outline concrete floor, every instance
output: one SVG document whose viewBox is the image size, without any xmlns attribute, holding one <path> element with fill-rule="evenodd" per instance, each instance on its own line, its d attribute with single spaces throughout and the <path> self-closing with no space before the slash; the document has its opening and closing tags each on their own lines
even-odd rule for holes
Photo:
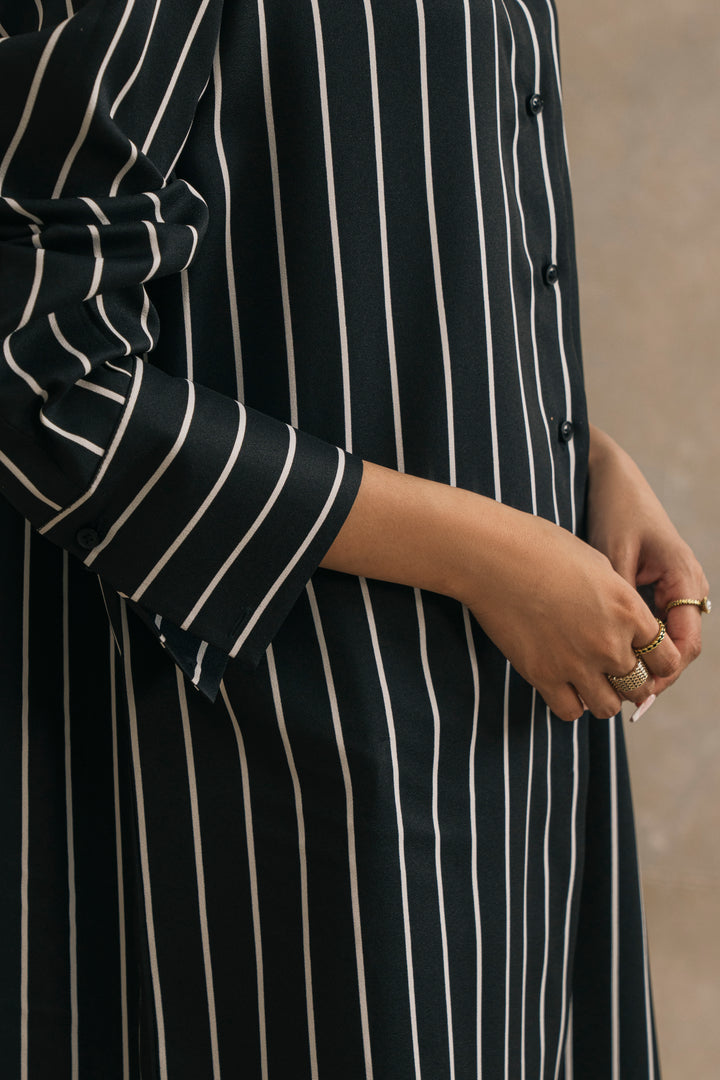
<svg viewBox="0 0 720 1080">
<path fill-rule="evenodd" d="M 558 0 L 565 101 L 578 237 L 585 362 L 592 420 L 611 432 L 634 456 L 703 563 L 711 583 L 720 584 L 720 296 L 720 4 L 715 0 L 595 0 L 592 4 Z M 704 655 L 628 734 L 645 890 L 664 1080 L 718 1080 L 720 1069 L 720 736 L 717 674 L 720 669 L 720 588 L 715 613 L 704 620 Z"/>
</svg>

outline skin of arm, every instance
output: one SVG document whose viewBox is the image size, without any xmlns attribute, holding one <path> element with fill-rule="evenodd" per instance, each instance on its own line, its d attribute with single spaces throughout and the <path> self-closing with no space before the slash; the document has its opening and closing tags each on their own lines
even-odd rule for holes
<svg viewBox="0 0 720 1080">
<path fill-rule="evenodd" d="M 634 587 L 656 580 L 657 603 L 663 605 L 676 596 L 703 596 L 708 586 L 698 562 L 675 530 L 638 468 L 610 437 L 592 427 L 590 459 L 590 544 L 554 524 L 474 493 L 365 463 L 362 483 L 354 505 L 322 564 L 325 568 L 416 587 L 448 595 L 467 605 L 495 644 L 562 719 L 573 720 L 583 713 L 583 702 L 596 716 L 612 716 L 622 704 L 604 673 L 624 674 L 635 666 L 634 648 L 648 643 L 658 632 L 655 618 Z M 653 676 L 631 699 L 639 703 L 671 684 L 699 651 L 699 614 L 696 609 L 673 609 L 668 620 L 668 635 L 659 647 L 644 658 Z"/>
</svg>

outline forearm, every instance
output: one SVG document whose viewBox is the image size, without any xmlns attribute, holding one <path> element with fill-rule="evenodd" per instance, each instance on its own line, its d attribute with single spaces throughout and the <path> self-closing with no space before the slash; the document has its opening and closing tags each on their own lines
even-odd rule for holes
<svg viewBox="0 0 720 1080">
<path fill-rule="evenodd" d="M 551 709 L 564 719 L 573 720 L 583 711 L 580 699 L 598 716 L 611 716 L 621 703 L 603 673 L 631 671 L 636 661 L 632 646 L 645 644 L 655 635 L 657 623 L 633 587 L 614 571 L 607 558 L 558 525 L 470 492 L 367 464 L 358 494 L 343 526 L 321 564 L 326 568 L 440 592 L 466 603 L 492 641 L 526 679 L 538 689 Z M 659 675 L 670 675 L 676 649 L 668 642 L 664 656 L 652 660 Z M 614 454 L 599 432 L 594 454 L 601 460 Z M 650 682 L 635 695 L 638 701 L 654 688 Z"/>
<path fill-rule="evenodd" d="M 348 517 L 321 565 L 329 569 L 421 588 L 464 599 L 469 567 L 477 575 L 501 547 L 506 516 L 518 513 L 481 495 L 432 481 L 403 474 L 366 461 L 359 491 Z"/>
</svg>

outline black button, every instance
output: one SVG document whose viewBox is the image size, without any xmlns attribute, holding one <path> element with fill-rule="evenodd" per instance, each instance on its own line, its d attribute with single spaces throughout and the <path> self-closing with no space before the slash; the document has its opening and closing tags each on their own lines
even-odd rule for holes
<svg viewBox="0 0 720 1080">
<path fill-rule="evenodd" d="M 546 265 L 543 272 L 544 281 L 549 286 L 556 284 L 559 278 L 559 273 L 557 265 L 551 263 Z"/>
<path fill-rule="evenodd" d="M 76 535 L 76 541 L 79 546 L 86 550 L 91 550 L 97 546 L 100 542 L 100 537 L 98 533 L 95 529 L 87 527 L 79 530 Z"/>
<path fill-rule="evenodd" d="M 527 98 L 527 108 L 529 113 L 536 116 L 544 109 L 544 99 L 540 94 L 534 93 Z"/>
<path fill-rule="evenodd" d="M 568 442 L 573 436 L 574 430 L 574 426 L 572 422 L 567 419 L 560 424 L 559 431 L 560 439 L 564 442 Z"/>
</svg>

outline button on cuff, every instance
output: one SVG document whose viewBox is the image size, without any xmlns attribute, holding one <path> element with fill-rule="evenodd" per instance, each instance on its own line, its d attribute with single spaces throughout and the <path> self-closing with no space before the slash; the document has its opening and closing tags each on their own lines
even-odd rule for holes
<svg viewBox="0 0 720 1080">
<path fill-rule="evenodd" d="M 98 532 L 94 529 L 90 527 L 84 527 L 77 531 L 75 539 L 78 545 L 83 549 L 88 551 L 94 549 L 100 542 L 100 537 Z"/>
</svg>

